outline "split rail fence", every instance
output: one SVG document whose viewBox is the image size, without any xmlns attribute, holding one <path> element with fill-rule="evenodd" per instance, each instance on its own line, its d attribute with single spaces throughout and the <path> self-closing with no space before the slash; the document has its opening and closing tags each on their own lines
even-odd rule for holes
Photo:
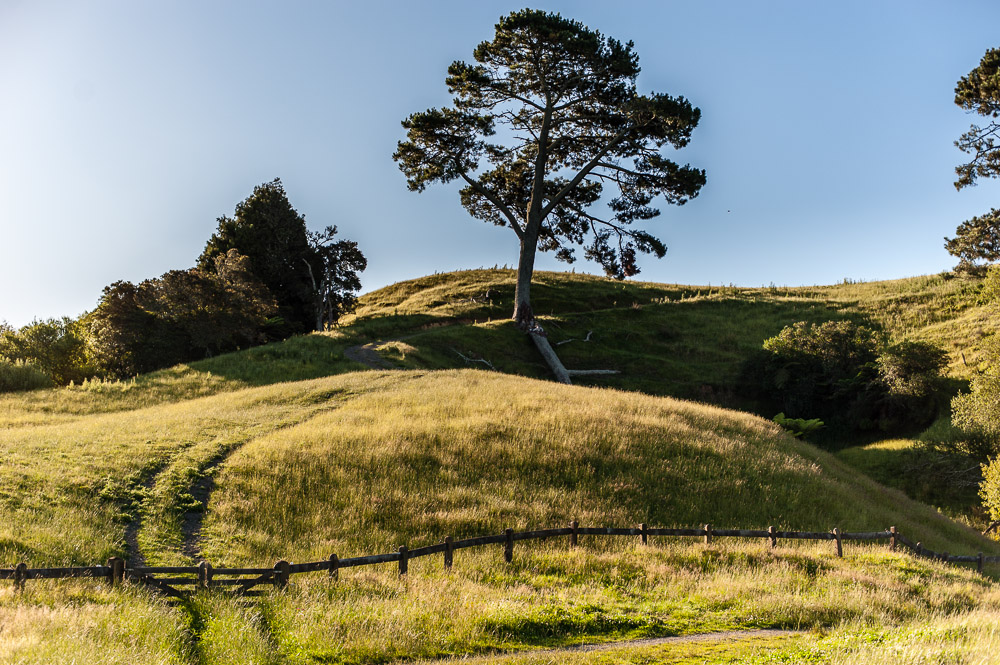
<svg viewBox="0 0 1000 665">
<path fill-rule="evenodd" d="M 455 550 L 473 547 L 502 544 L 505 562 L 512 562 L 515 541 L 569 537 L 571 546 L 577 547 L 579 536 L 634 536 L 646 545 L 649 537 L 700 537 L 707 544 L 718 538 L 769 539 L 772 549 L 780 539 L 834 541 L 836 556 L 843 557 L 843 541 L 886 541 L 893 551 L 903 546 L 916 555 L 951 563 L 974 563 L 981 574 L 985 563 L 1000 563 L 1000 556 L 958 555 L 933 551 L 907 538 L 894 527 L 878 532 L 842 532 L 836 528 L 829 532 L 778 531 L 772 526 L 765 530 L 715 529 L 710 523 L 698 528 L 652 528 L 643 523 L 635 528 L 580 527 L 576 521 L 568 527 L 519 532 L 508 529 L 503 533 L 456 540 L 446 537 L 442 543 L 411 549 L 401 545 L 397 552 L 340 559 L 335 553 L 325 560 L 306 563 L 292 563 L 282 560 L 267 568 L 215 568 L 205 561 L 196 566 L 129 567 L 124 559 L 112 558 L 103 566 L 51 568 L 28 568 L 24 562 L 10 568 L 0 569 L 0 579 L 11 579 L 19 589 L 30 579 L 83 578 L 103 579 L 114 587 L 130 580 L 167 595 L 182 598 L 188 593 L 177 587 L 191 587 L 195 589 L 228 588 L 240 594 L 255 595 L 254 586 L 271 585 L 280 588 L 287 588 L 291 575 L 326 570 L 331 579 L 337 579 L 340 569 L 397 562 L 399 575 L 407 575 L 409 560 L 442 553 L 445 568 L 452 568 Z"/>
</svg>

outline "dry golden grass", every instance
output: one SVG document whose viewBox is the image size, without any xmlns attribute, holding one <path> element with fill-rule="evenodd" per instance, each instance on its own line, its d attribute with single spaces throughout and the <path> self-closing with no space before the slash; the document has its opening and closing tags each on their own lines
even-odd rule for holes
<svg viewBox="0 0 1000 665">
<path fill-rule="evenodd" d="M 209 510 L 207 554 L 212 561 L 237 564 L 289 558 L 299 561 L 381 552 L 432 543 L 447 535 L 458 537 L 518 529 L 565 525 L 574 518 L 584 525 L 631 526 L 641 522 L 661 526 L 689 526 L 709 522 L 721 528 L 759 528 L 880 530 L 893 525 L 928 546 L 951 551 L 992 551 L 989 541 L 901 494 L 878 485 L 824 453 L 784 434 L 774 423 L 749 415 L 693 403 L 629 393 L 561 385 L 466 369 L 425 375 L 402 373 L 379 389 L 360 395 L 303 423 L 256 439 L 236 452 L 222 469 Z"/>
</svg>

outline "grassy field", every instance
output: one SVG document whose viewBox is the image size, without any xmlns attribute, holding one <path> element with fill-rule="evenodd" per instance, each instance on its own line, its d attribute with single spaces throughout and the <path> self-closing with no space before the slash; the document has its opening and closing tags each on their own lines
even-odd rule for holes
<svg viewBox="0 0 1000 665">
<path fill-rule="evenodd" d="M 26 561 L 33 566 L 102 563 L 108 556 L 140 557 L 153 564 L 260 565 L 376 553 L 502 530 L 580 524 L 686 526 L 710 522 L 721 528 L 882 529 L 892 525 L 936 550 L 1000 553 L 999 545 L 922 503 L 860 474 L 893 481 L 911 442 L 883 443 L 832 456 L 786 435 L 769 420 L 663 394 L 732 403 L 732 381 L 741 356 L 793 320 L 851 317 L 875 319 L 897 336 L 947 340 L 956 378 L 971 372 L 977 341 L 991 329 L 973 283 L 941 277 L 807 289 L 696 287 L 614 282 L 583 275 L 541 274 L 534 299 L 556 344 L 568 366 L 624 368 L 615 389 L 551 384 L 530 348 L 507 321 L 514 284 L 510 271 L 467 271 L 407 282 L 367 295 L 355 316 L 337 330 L 183 365 L 125 382 L 102 382 L 0 397 L 0 549 L 4 562 Z M 380 663 L 458 655 L 530 662 L 881 662 L 889 648 L 899 662 L 965 662 L 940 656 L 996 644 L 989 626 L 1000 610 L 1000 596 L 991 577 L 850 542 L 839 560 L 828 543 L 782 544 L 774 551 L 761 542 L 673 540 L 588 537 L 575 550 L 560 542 L 517 545 L 513 564 L 504 564 L 499 548 L 459 551 L 451 573 L 436 558 L 415 560 L 402 580 L 392 567 L 345 570 L 336 584 L 321 574 L 297 577 L 290 590 L 247 600 L 213 592 L 172 604 L 133 587 L 114 591 L 98 583 L 30 581 L 22 594 L 0 583 L 0 663 Z M 751 628 L 805 629 L 805 634 L 732 643 L 621 647 L 601 653 L 538 651 L 573 644 Z M 344 357 L 347 347 L 378 340 L 404 371 L 370 371 Z M 490 360 L 501 372 L 468 369 L 457 352 Z"/>
</svg>

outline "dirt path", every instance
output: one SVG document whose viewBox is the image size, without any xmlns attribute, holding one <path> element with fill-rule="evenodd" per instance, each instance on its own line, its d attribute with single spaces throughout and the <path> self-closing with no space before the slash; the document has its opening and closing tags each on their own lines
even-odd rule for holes
<svg viewBox="0 0 1000 665">
<path fill-rule="evenodd" d="M 208 505 L 209 499 L 215 488 L 215 470 L 223 464 L 241 445 L 225 451 L 220 455 L 211 460 L 201 471 L 205 474 L 189 490 L 196 501 L 200 502 L 201 509 L 196 511 L 186 511 L 181 518 L 181 532 L 183 536 L 182 553 L 194 560 L 199 560 L 202 544 L 201 532 Z"/>
<path fill-rule="evenodd" d="M 136 507 L 134 517 L 125 527 L 125 537 L 127 552 L 127 557 L 128 565 L 132 567 L 144 567 L 146 562 L 138 543 L 138 536 L 143 520 L 142 512 L 144 508 L 140 505 Z M 155 483 L 157 475 L 161 469 L 159 469 L 148 478 L 143 481 L 142 486 L 147 493 L 151 491 Z"/>
<path fill-rule="evenodd" d="M 348 347 L 344 351 L 344 355 L 347 359 L 364 365 L 373 369 L 396 369 L 396 367 L 381 357 L 376 350 L 378 346 L 385 342 L 373 342 L 367 344 Z"/>
<path fill-rule="evenodd" d="M 585 644 L 530 653 L 537 654 L 568 652 L 588 652 L 605 651 L 625 647 L 639 647 L 656 646 L 670 644 L 685 644 L 703 642 L 717 642 L 764 637 L 779 637 L 805 634 L 805 631 L 774 629 L 759 629 L 753 630 L 728 631 L 659 638 L 648 638 L 607 643 Z"/>
<path fill-rule="evenodd" d="M 472 658 L 477 661 L 498 662 L 502 660 L 515 661 L 522 657 L 550 657 L 557 658 L 560 654 L 584 652 L 599 652 L 632 647 L 650 647 L 674 644 L 716 643 L 758 638 L 771 638 L 786 637 L 807 634 L 807 631 L 775 629 L 757 629 L 755 630 L 736 630 L 657 638 L 646 638 L 603 643 L 583 644 L 565 647 L 515 652 L 504 654 L 496 654 L 486 657 L 474 657 L 467 655 L 447 657 L 435 660 L 419 661 L 417 663 L 444 663 Z"/>
</svg>

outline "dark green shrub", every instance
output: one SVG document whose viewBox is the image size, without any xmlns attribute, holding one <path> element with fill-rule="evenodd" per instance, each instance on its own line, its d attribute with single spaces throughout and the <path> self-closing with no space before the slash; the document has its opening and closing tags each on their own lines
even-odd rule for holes
<svg viewBox="0 0 1000 665">
<path fill-rule="evenodd" d="M 122 280 L 106 287 L 97 308 L 87 316 L 89 356 L 104 374 L 118 378 L 126 378 L 183 362 L 200 359 L 266 342 L 276 308 L 270 293 L 250 273 L 247 260 L 233 249 L 214 258 L 214 272 L 197 269 L 169 272 L 156 279 L 147 280 L 137 285 Z"/>
<path fill-rule="evenodd" d="M 780 411 L 792 419 L 822 418 L 834 431 L 846 429 L 861 431 L 915 429 L 928 424 L 934 419 L 941 404 L 940 370 L 945 366 L 945 354 L 934 346 L 920 342 L 904 342 L 888 345 L 881 334 L 869 327 L 850 321 L 831 321 L 820 324 L 799 322 L 785 328 L 777 335 L 765 341 L 761 352 L 747 361 L 743 369 L 743 382 L 765 411 Z"/>
<path fill-rule="evenodd" d="M 11 360 L 4 358 L 0 358 L 0 393 L 32 390 L 51 387 L 53 383 L 51 378 L 33 365 L 21 360 Z"/>
<path fill-rule="evenodd" d="M 884 391 L 878 403 L 877 417 L 879 429 L 888 430 L 903 428 L 909 424 L 918 425 L 928 425 L 934 420 L 943 403 L 943 389 L 941 371 L 947 366 L 947 354 L 941 349 L 925 342 L 904 341 L 884 347 L 877 360 L 879 380 Z"/>
</svg>

